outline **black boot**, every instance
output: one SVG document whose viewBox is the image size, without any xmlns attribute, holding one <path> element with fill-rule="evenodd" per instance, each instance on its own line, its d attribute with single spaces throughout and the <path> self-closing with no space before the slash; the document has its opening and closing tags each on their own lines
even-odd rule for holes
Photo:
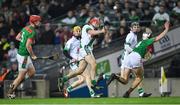
<svg viewBox="0 0 180 105">
<path fill-rule="evenodd" d="M 119 77 L 114 73 L 112 73 L 109 79 L 108 79 L 106 84 L 109 85 L 114 79 L 118 79 Z"/>
<path fill-rule="evenodd" d="M 127 92 L 125 92 L 123 96 L 123 98 L 129 98 L 129 93 Z"/>
</svg>

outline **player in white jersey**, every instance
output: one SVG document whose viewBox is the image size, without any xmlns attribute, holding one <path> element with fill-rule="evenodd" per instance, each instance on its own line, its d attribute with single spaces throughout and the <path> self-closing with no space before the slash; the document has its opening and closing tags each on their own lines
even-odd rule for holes
<svg viewBox="0 0 180 105">
<path fill-rule="evenodd" d="M 91 75 L 92 83 L 96 82 L 95 80 L 96 66 L 96 64 L 97 66 L 96 61 L 92 53 L 93 48 L 94 36 L 96 36 L 102 33 L 105 33 L 105 29 L 104 28 L 100 30 L 95 30 L 95 28 L 98 28 L 100 24 L 100 22 L 98 18 L 94 18 L 90 19 L 90 20 L 88 24 L 83 26 L 82 31 L 81 41 L 80 56 L 84 59 L 86 60 L 80 60 L 78 69 L 75 71 L 62 78 L 64 82 L 71 78 L 72 78 L 83 73 L 88 63 L 89 64 L 91 68 L 90 72 L 91 70 Z"/>
<path fill-rule="evenodd" d="M 121 57 L 121 74 L 120 72 L 121 77 L 125 77 L 124 76 L 126 72 L 123 70 L 125 69 L 124 66 L 124 61 L 127 57 L 132 51 L 135 46 L 136 46 L 137 42 L 137 34 L 139 26 L 139 23 L 137 22 L 133 22 L 132 24 L 131 22 L 130 31 L 127 36 L 125 40 L 124 49 L 124 51 Z M 138 88 L 138 92 L 140 97 L 148 97 L 152 94 L 150 93 L 145 93 L 143 87 L 142 89 L 142 84 L 139 84 Z M 107 79 L 109 79 L 109 81 L 107 81 L 108 86 L 111 82 L 111 80 L 112 82 L 115 78 L 116 80 L 115 75 L 119 75 L 120 74 L 116 74 L 112 73 L 111 75 L 111 79 L 109 75 L 103 74 L 105 75 L 101 76 Z"/>
<path fill-rule="evenodd" d="M 91 68 L 90 73 L 91 71 L 91 79 L 92 85 L 93 87 L 96 83 L 95 77 L 96 73 L 96 61 L 95 59 L 92 50 L 93 52 L 93 43 L 95 39 L 95 36 L 99 35 L 103 33 L 105 33 L 105 28 L 104 28 L 100 30 L 96 30 L 99 28 L 100 24 L 100 20 L 97 18 L 92 18 L 91 20 L 90 18 L 89 24 L 84 25 L 82 29 L 81 47 L 80 51 L 81 57 L 83 57 L 90 66 Z"/>
<path fill-rule="evenodd" d="M 71 39 L 69 39 L 65 45 L 64 50 L 63 52 L 66 57 L 70 59 L 70 67 L 72 71 L 71 70 L 70 74 L 76 71 L 77 69 L 78 71 L 79 65 L 80 67 L 83 63 L 83 65 L 87 65 L 87 64 L 83 58 L 79 56 L 80 44 L 81 32 L 81 28 L 79 26 L 75 26 L 73 29 L 73 35 Z M 88 89 L 89 89 L 90 96 L 93 97 L 101 97 L 98 95 L 96 95 L 94 91 L 91 87 L 92 83 L 91 85 L 91 79 L 89 70 L 86 68 L 88 67 L 86 67 L 83 73 L 79 75 L 77 75 L 78 79 L 77 81 L 76 81 L 72 84 L 65 90 L 65 94 L 64 94 L 67 98 L 68 96 L 68 92 L 71 92 L 73 88 L 74 88 L 82 84 L 83 84 L 84 81 L 86 81 Z M 60 82 L 62 82 L 60 77 L 58 80 Z M 78 63 L 80 62 L 82 62 L 80 66 Z M 69 75 L 68 73 L 67 77 Z M 58 85 L 60 85 L 59 83 Z"/>
<path fill-rule="evenodd" d="M 124 70 L 125 68 L 124 73 L 125 71 L 124 76 L 120 76 L 120 77 L 115 75 L 115 78 L 121 83 L 125 85 L 129 82 L 128 81 L 130 73 L 133 73 L 135 76 L 134 81 L 132 83 L 131 87 L 124 93 L 123 97 L 125 98 L 129 98 L 129 97 L 131 93 L 139 84 L 143 79 L 143 71 L 144 73 L 143 63 L 142 61 L 146 54 L 147 54 L 148 50 L 147 50 L 149 45 L 152 45 L 153 43 L 158 41 L 165 36 L 169 29 L 169 22 L 166 22 L 164 26 L 165 27 L 164 31 L 159 34 L 158 36 L 151 38 L 150 39 L 151 34 L 152 33 L 150 33 L 146 30 L 143 34 L 142 40 L 137 44 L 133 50 L 127 57 L 124 61 Z"/>
</svg>

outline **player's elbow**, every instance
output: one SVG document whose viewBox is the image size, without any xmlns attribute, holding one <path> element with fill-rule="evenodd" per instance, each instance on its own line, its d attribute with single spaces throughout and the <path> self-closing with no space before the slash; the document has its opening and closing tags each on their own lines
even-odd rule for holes
<svg viewBox="0 0 180 105">
<path fill-rule="evenodd" d="M 82 78 L 81 78 L 78 80 L 80 84 L 84 83 L 85 79 L 83 76 Z"/>
<path fill-rule="evenodd" d="M 132 52 L 132 48 L 127 44 L 125 44 L 125 50 L 129 52 Z"/>
<path fill-rule="evenodd" d="M 18 41 L 21 41 L 21 38 L 18 36 L 17 35 L 15 39 Z"/>
</svg>

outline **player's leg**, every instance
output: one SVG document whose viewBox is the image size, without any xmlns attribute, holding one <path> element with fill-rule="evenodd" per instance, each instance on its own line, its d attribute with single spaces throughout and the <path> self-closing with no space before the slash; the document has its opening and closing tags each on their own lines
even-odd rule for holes
<svg viewBox="0 0 180 105">
<path fill-rule="evenodd" d="M 79 63 L 79 68 L 78 66 L 77 70 L 75 70 L 72 72 L 71 72 L 67 75 L 62 78 L 63 80 L 61 81 L 65 82 L 74 77 L 78 75 L 81 75 L 84 71 L 87 65 L 87 62 L 84 60 L 80 60 Z"/>
<path fill-rule="evenodd" d="M 97 79 L 96 86 L 98 85 L 101 80 L 108 80 L 110 78 L 111 74 L 106 74 L 103 73 L 99 74 Z"/>
<path fill-rule="evenodd" d="M 82 75 L 85 77 L 86 83 L 89 90 L 89 93 L 91 97 L 100 97 L 100 95 L 95 94 L 94 90 L 93 90 L 91 81 L 90 70 L 89 66 L 87 67 L 86 68 L 86 69 L 83 73 Z"/>
<path fill-rule="evenodd" d="M 24 78 L 27 72 L 27 70 L 19 70 L 19 72 L 17 78 L 12 82 L 14 83 L 10 84 L 10 87 L 8 91 L 8 95 L 10 95 L 14 93 L 16 89 Z"/>
<path fill-rule="evenodd" d="M 91 79 L 92 85 L 96 85 L 95 74 L 96 76 L 96 68 L 97 64 L 95 59 L 93 55 L 91 54 L 87 54 L 89 55 L 85 56 L 85 59 L 90 66 L 91 69 L 90 70 Z"/>
<path fill-rule="evenodd" d="M 36 72 L 34 66 L 30 66 L 28 69 L 28 71 L 26 77 L 25 76 L 26 79 L 31 78 L 35 75 Z"/>
<path fill-rule="evenodd" d="M 13 81 L 12 85 L 11 83 L 10 85 L 7 96 L 8 96 L 10 99 L 13 93 L 14 95 L 14 93 L 16 89 L 24 79 L 28 69 L 28 66 L 30 57 L 25 57 L 18 54 L 17 53 L 18 67 L 19 72 L 17 78 Z"/>
<path fill-rule="evenodd" d="M 135 75 L 136 76 L 134 81 L 133 82 L 131 87 L 127 90 L 123 96 L 125 98 L 129 98 L 130 93 L 139 85 L 143 78 L 142 79 L 143 75 L 143 71 L 142 67 L 138 67 L 132 70 L 132 71 Z"/>
<path fill-rule="evenodd" d="M 78 80 L 74 82 L 69 86 L 68 86 L 66 90 L 68 91 L 66 92 L 71 92 L 73 88 L 74 88 L 84 83 L 85 79 L 86 78 L 82 75 L 78 75 L 77 78 L 78 76 Z"/>
<path fill-rule="evenodd" d="M 107 84 L 109 84 L 115 79 L 119 80 L 118 79 L 119 76 L 123 78 L 125 78 L 125 72 L 124 74 L 125 70 L 124 64 L 126 57 L 127 59 L 128 53 L 124 52 L 123 52 L 121 56 L 121 60 L 120 58 L 121 63 L 121 67 L 120 72 L 115 74 L 115 73 L 110 74 L 112 75 L 103 75 L 104 80 L 105 79 L 108 79 Z M 110 79 L 110 77 L 111 77 L 111 78 Z"/>
<path fill-rule="evenodd" d="M 149 97 L 153 94 L 151 93 L 146 93 L 142 87 L 143 87 L 142 82 L 138 85 L 138 89 L 139 97 Z"/>
<path fill-rule="evenodd" d="M 36 73 L 35 68 L 33 64 L 31 59 L 27 59 L 30 60 L 27 62 L 29 62 L 27 66 L 28 68 L 27 67 L 27 72 L 24 79 L 21 81 L 21 83 L 28 79 L 33 77 L 35 74 Z"/>
<path fill-rule="evenodd" d="M 138 90 L 139 97 L 148 97 L 152 95 L 152 93 L 148 93 L 144 92 L 143 86 L 143 82 L 141 82 L 140 84 L 139 82 L 138 88 L 137 86 Z M 142 69 L 144 70 L 143 66 Z"/>
<path fill-rule="evenodd" d="M 147 97 L 151 96 L 152 93 L 145 93 L 143 88 L 142 87 L 142 82 L 140 82 L 137 88 L 138 88 L 138 91 L 139 97 Z M 125 69 L 123 68 L 121 68 L 121 77 L 125 78 L 124 77 L 124 73 Z"/>
</svg>

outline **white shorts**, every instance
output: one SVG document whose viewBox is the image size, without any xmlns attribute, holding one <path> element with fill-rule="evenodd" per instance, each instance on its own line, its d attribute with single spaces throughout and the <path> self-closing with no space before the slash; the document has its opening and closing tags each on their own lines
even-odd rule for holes
<svg viewBox="0 0 180 105">
<path fill-rule="evenodd" d="M 92 54 L 93 56 L 92 49 L 90 46 L 85 46 L 82 48 L 80 48 L 80 58 L 82 59 L 86 58 L 84 57 L 88 55 L 88 54 Z"/>
<path fill-rule="evenodd" d="M 73 64 L 70 60 L 69 64 L 70 62 L 70 68 L 72 71 L 77 70 L 78 66 L 78 63 L 77 62 L 73 62 Z"/>
<path fill-rule="evenodd" d="M 25 57 L 27 56 L 22 56 L 18 54 L 17 54 L 18 68 L 19 71 L 26 70 L 31 67 L 35 67 L 34 66 L 30 57 L 30 56 Z"/>
<path fill-rule="evenodd" d="M 133 52 L 131 53 L 130 53 L 124 61 L 124 67 L 130 69 L 132 69 L 138 67 L 142 67 L 143 65 L 141 57 L 137 52 Z"/>
<path fill-rule="evenodd" d="M 77 62 L 73 62 L 71 59 L 70 62 L 69 62 L 71 70 L 73 70 L 73 71 L 77 69 L 79 65 L 79 61 L 83 59 L 80 55 L 79 53 L 79 55 L 75 54 L 72 56 L 72 57 L 76 59 L 77 60 L 79 60 Z"/>
</svg>

